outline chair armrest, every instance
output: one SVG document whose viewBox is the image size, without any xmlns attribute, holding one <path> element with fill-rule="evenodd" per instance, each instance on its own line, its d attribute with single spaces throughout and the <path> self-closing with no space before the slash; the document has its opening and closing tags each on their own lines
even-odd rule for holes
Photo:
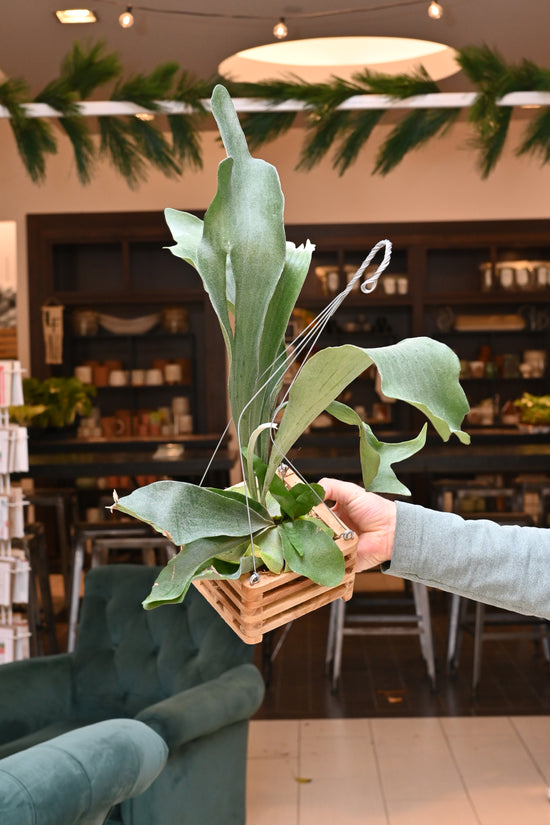
<svg viewBox="0 0 550 825">
<path fill-rule="evenodd" d="M 0 820 L 3 825 L 34 825 L 38 822 L 65 825 L 78 822 L 103 822 L 112 806 L 143 792 L 159 774 L 167 760 L 168 750 L 165 742 L 149 727 L 133 719 L 112 719 L 80 728 L 0 760 Z"/>
<path fill-rule="evenodd" d="M 265 687 L 261 674 L 255 666 L 247 663 L 235 667 L 225 672 L 218 677 L 202 684 L 176 694 L 144 709 L 137 714 L 136 718 L 151 726 L 167 743 L 172 748 L 214 732 L 225 726 L 250 718 L 259 707 L 264 695 Z"/>
<path fill-rule="evenodd" d="M 72 686 L 72 667 L 73 657 L 69 653 L 33 658 L 0 665 L 0 742 L 5 742 L 36 729 L 53 720 L 67 716 L 71 708 Z"/>
</svg>

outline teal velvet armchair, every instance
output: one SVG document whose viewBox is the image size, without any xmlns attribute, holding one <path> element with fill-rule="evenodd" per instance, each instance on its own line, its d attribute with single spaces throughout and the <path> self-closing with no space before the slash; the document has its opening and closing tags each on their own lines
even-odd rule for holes
<svg viewBox="0 0 550 825">
<path fill-rule="evenodd" d="M 165 740 L 170 751 L 166 767 L 145 793 L 121 806 L 115 814 L 124 825 L 241 825 L 245 823 L 245 786 L 248 721 L 263 699 L 264 683 L 258 670 L 251 662 L 252 649 L 241 641 L 193 587 L 183 603 L 145 612 L 141 604 L 158 574 L 158 568 L 127 564 L 98 567 L 87 574 L 75 653 L 43 657 L 0 666 L 0 758 L 71 730 L 100 720 L 130 716 L 147 724 Z"/>
<path fill-rule="evenodd" d="M 77 729 L 0 760 L 0 822 L 4 825 L 105 825 L 113 825 L 109 815 L 114 806 L 142 793 L 158 775 L 166 763 L 168 749 L 163 739 L 144 723 L 129 719 L 112 719 Z"/>
</svg>

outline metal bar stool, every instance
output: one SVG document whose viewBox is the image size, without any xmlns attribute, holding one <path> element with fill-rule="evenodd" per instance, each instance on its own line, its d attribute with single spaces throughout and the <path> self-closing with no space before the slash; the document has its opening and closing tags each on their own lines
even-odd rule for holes
<svg viewBox="0 0 550 825">
<path fill-rule="evenodd" d="M 472 633 L 474 641 L 473 654 L 472 691 L 475 695 L 478 688 L 481 674 L 482 654 L 482 646 L 485 641 L 518 638 L 536 639 L 540 641 L 546 661 L 550 663 L 550 622 L 536 617 L 530 617 L 510 611 L 489 608 L 484 604 L 453 594 L 451 598 L 447 650 L 447 667 L 450 672 L 455 672 L 459 665 L 461 644 L 463 632 Z M 470 516 L 474 518 L 487 518 L 500 524 L 533 526 L 534 522 L 531 515 L 523 512 L 511 513 L 485 513 Z M 475 605 L 473 617 L 468 613 L 471 604 Z M 508 627 L 504 630 L 489 630 L 485 628 Z"/>
<path fill-rule="evenodd" d="M 91 556 L 91 568 L 107 563 L 109 552 L 113 550 L 118 551 L 124 550 L 137 551 L 141 554 L 143 563 L 149 566 L 153 566 L 166 564 L 168 560 L 176 554 L 176 548 L 172 541 L 158 534 L 154 536 L 134 536 L 100 537 L 92 539 Z M 156 551 L 160 551 L 160 557 L 157 558 Z"/>
<path fill-rule="evenodd" d="M 436 681 L 435 657 L 428 589 L 425 585 L 415 582 L 411 582 L 412 598 L 396 598 L 390 599 L 354 594 L 349 603 L 339 599 L 331 604 L 325 664 L 331 675 L 331 687 L 335 690 L 340 676 L 344 636 L 385 635 L 415 635 L 419 637 L 422 656 L 426 664 L 428 675 L 434 689 Z M 373 607 L 396 606 L 414 606 L 414 613 L 398 612 L 370 612 L 352 613 L 348 607 L 359 604 Z"/>
<path fill-rule="evenodd" d="M 140 537 L 145 538 L 151 536 L 151 528 L 147 525 L 136 522 L 114 521 L 102 521 L 81 523 L 74 526 L 74 551 L 72 565 L 71 590 L 69 612 L 67 649 L 71 653 L 75 647 L 80 595 L 80 586 L 87 544 L 95 539 L 108 538 L 113 540 L 128 537 Z"/>
</svg>

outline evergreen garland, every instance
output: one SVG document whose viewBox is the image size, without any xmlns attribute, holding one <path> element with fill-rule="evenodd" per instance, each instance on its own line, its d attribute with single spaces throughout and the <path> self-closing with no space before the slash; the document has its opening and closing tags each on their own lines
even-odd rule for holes
<svg viewBox="0 0 550 825">
<path fill-rule="evenodd" d="M 151 72 L 123 79 L 121 61 L 101 43 L 83 45 L 76 43 L 61 64 L 59 77 L 49 82 L 33 100 L 23 79 L 9 79 L 0 84 L 0 106 L 6 107 L 21 160 L 34 183 L 44 182 L 48 155 L 57 153 L 56 135 L 48 118 L 28 117 L 23 104 L 31 102 L 46 103 L 59 113 L 58 122 L 72 144 L 79 181 L 89 183 L 98 159 L 105 155 L 132 188 L 145 180 L 151 165 L 170 177 L 180 176 L 186 168 L 202 167 L 200 128 L 208 114 L 204 104 L 218 81 L 225 84 L 233 96 L 265 100 L 266 110 L 240 116 L 250 147 L 255 150 L 287 132 L 295 124 L 298 112 L 268 109 L 293 99 L 304 104 L 305 137 L 296 168 L 311 169 L 332 151 L 332 167 L 341 175 L 350 168 L 386 113 L 385 109 L 347 110 L 339 106 L 355 95 L 384 95 L 396 101 L 441 91 L 423 69 L 408 75 L 391 76 L 362 71 L 348 81 L 334 77 L 331 82 L 308 84 L 297 77 L 259 83 L 234 83 L 221 78 L 198 80 L 172 62 L 163 63 Z M 498 52 L 484 45 L 466 47 L 458 52 L 458 63 L 478 93 L 467 115 L 475 133 L 470 143 L 477 153 L 480 172 L 486 178 L 498 163 L 506 140 L 513 109 L 498 103 L 508 93 L 522 91 L 550 91 L 550 71 L 525 59 L 517 64 L 507 64 Z M 459 116 L 460 108 L 433 108 L 406 110 L 378 150 L 373 173 L 388 174 L 409 152 L 449 129 Z M 167 132 L 153 122 L 128 115 L 99 117 L 99 151 L 93 139 L 88 117 L 83 116 L 78 105 L 108 84 L 113 88 L 109 99 L 132 102 L 141 109 L 158 114 L 162 108 L 160 101 L 186 103 L 187 112 L 162 115 Z M 544 106 L 529 122 L 516 154 L 536 156 L 543 164 L 550 162 L 550 107 Z"/>
</svg>

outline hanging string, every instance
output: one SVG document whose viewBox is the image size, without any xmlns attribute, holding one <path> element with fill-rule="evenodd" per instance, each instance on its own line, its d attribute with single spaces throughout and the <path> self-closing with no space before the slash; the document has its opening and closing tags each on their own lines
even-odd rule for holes
<svg viewBox="0 0 550 825">
<path fill-rule="evenodd" d="M 376 288 L 378 281 L 390 262 L 392 246 L 391 242 L 386 239 L 380 241 L 372 248 L 343 291 L 337 295 L 319 315 L 292 341 L 293 355 L 289 358 L 285 358 L 278 367 L 277 363 L 282 357 L 274 360 L 264 373 L 269 373 L 269 378 L 257 391 L 242 409 L 237 422 L 237 439 L 242 473 L 244 478 L 244 462 L 241 446 L 241 425 L 244 414 L 257 397 L 277 378 L 276 385 L 278 380 L 298 358 L 304 350 L 308 349 L 306 356 L 288 388 L 281 402 L 275 411 L 274 418 L 285 405 L 292 386 L 329 320 L 353 289 L 356 283 L 361 280 L 367 268 L 379 250 L 384 249 L 384 257 L 374 272 L 361 285 L 361 291 L 368 295 Z M 250 511 L 248 487 L 245 481 L 244 490 L 248 515 L 253 571 L 250 581 L 255 584 L 259 579 L 257 571 Z M 272 419 L 270 432 L 271 446 L 276 448 L 272 431 L 277 428 L 276 422 Z M 338 519 L 344 531 L 349 532 L 344 524 Z M 281 458 L 288 464 L 288 459 L 281 454 Z"/>
</svg>

